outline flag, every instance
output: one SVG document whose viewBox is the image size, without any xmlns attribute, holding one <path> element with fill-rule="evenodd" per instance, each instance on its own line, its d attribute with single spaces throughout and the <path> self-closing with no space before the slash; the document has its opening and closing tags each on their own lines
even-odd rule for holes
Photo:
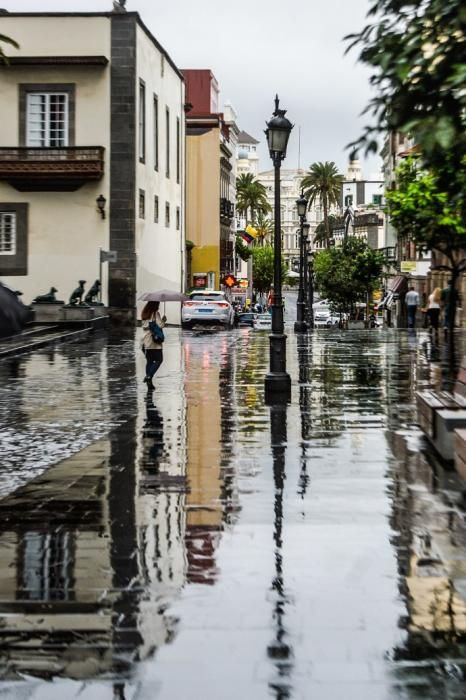
<svg viewBox="0 0 466 700">
<path fill-rule="evenodd" d="M 243 240 L 248 244 L 250 244 L 257 236 L 257 230 L 253 226 L 249 224 L 244 231 L 239 232 L 240 235 Z"/>
</svg>

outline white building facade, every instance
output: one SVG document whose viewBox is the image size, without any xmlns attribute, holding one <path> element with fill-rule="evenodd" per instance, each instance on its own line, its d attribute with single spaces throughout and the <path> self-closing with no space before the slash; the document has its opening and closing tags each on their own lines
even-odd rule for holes
<svg viewBox="0 0 466 700">
<path fill-rule="evenodd" d="M 0 67 L 0 105 L 3 126 L 0 136 L 0 230 L 9 232 L 0 239 L 0 277 L 5 283 L 23 292 L 26 304 L 53 286 L 58 289 L 57 298 L 67 300 L 80 279 L 87 281 L 86 289 L 99 277 L 100 250 L 116 252 L 116 261 L 103 266 L 102 299 L 112 314 L 124 320 L 134 320 L 139 293 L 164 286 L 178 291 L 183 288 L 185 249 L 184 218 L 184 82 L 181 73 L 135 12 L 101 13 L 6 13 L 0 17 L 0 32 L 15 38 L 21 49 L 10 49 L 10 64 Z M 172 309 L 170 321 L 177 322 L 178 308 Z"/>
<path fill-rule="evenodd" d="M 299 246 L 300 224 L 296 202 L 301 194 L 301 183 L 306 174 L 305 169 L 281 169 L 281 210 L 282 232 L 282 243 L 283 257 L 287 264 L 289 269 L 296 269 L 299 264 Z M 274 205 L 274 169 L 259 173 L 258 178 L 266 189 L 268 199 L 273 211 Z M 321 208 L 318 202 L 313 204 L 307 213 L 307 220 L 311 226 L 311 235 L 322 218 Z"/>
<path fill-rule="evenodd" d="M 238 135 L 238 140 L 236 153 L 237 165 L 237 172 L 238 176 L 245 174 L 251 174 L 255 177 L 257 177 L 259 173 L 259 157 L 257 148 L 259 143 L 255 138 L 244 131 L 240 131 Z"/>
</svg>

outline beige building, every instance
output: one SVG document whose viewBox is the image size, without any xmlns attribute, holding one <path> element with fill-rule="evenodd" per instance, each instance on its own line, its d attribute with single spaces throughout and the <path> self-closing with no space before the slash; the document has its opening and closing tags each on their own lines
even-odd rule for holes
<svg viewBox="0 0 466 700">
<path fill-rule="evenodd" d="M 87 289 L 99 276 L 100 250 L 116 252 L 116 261 L 103 265 L 102 300 L 116 316 L 134 319 L 137 299 L 142 291 L 163 287 L 181 290 L 184 277 L 184 83 L 182 74 L 136 13 L 122 11 L 105 13 L 5 13 L 0 16 L 0 32 L 16 39 L 21 49 L 9 48 L 10 62 L 0 68 L 0 107 L 3 119 L 0 140 L 0 276 L 5 283 L 23 291 L 26 302 L 56 286 L 58 298 L 67 300 L 80 279 L 87 280 Z M 168 320 L 176 321 L 180 310 L 176 306 Z"/>
</svg>

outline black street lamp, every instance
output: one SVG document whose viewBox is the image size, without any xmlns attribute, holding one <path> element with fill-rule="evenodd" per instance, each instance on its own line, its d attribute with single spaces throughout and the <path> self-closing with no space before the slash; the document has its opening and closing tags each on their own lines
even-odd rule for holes
<svg viewBox="0 0 466 700">
<path fill-rule="evenodd" d="M 308 255 L 308 269 L 309 279 L 308 294 L 309 316 L 309 328 L 312 329 L 314 328 L 314 313 L 313 309 L 314 297 L 314 270 L 313 266 L 314 262 L 314 253 L 309 250 Z"/>
<path fill-rule="evenodd" d="M 299 270 L 299 288 L 297 302 L 297 319 L 294 325 L 295 332 L 301 333 L 307 331 L 307 325 L 305 319 L 305 304 L 304 281 L 304 225 L 307 208 L 307 201 L 302 190 L 300 198 L 296 202 L 298 214 L 300 221 L 300 247 Z"/>
<path fill-rule="evenodd" d="M 285 116 L 286 110 L 280 110 L 278 94 L 275 99 L 275 109 L 273 116 L 267 124 L 267 128 L 265 132 L 270 154 L 275 170 L 274 225 L 274 288 L 272 308 L 272 332 L 270 336 L 270 370 L 265 379 L 265 393 L 267 402 L 275 395 L 290 397 L 291 392 L 291 379 L 286 370 L 286 337 L 284 333 L 284 325 L 282 291 L 282 273 L 281 228 L 280 183 L 280 172 L 281 164 L 285 157 L 289 138 L 293 125 Z"/>
<path fill-rule="evenodd" d="M 304 253 L 303 257 L 304 263 L 304 273 L 303 277 L 304 281 L 304 293 L 305 313 L 305 317 L 308 328 L 310 328 L 309 303 L 308 287 L 309 283 L 308 281 L 309 277 L 308 260 L 310 241 L 309 239 L 310 225 L 306 220 L 303 225 L 304 249 Z"/>
</svg>

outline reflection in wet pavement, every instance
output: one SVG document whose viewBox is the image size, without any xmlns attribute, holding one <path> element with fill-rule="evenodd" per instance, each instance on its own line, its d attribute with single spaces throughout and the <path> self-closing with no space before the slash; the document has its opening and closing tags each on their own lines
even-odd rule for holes
<svg viewBox="0 0 466 700">
<path fill-rule="evenodd" d="M 466 611 L 464 601 L 466 531 L 453 499 L 458 486 L 428 452 L 420 454 L 414 404 L 415 387 L 436 383 L 426 333 L 325 331 L 288 339 L 288 366 L 294 382 L 291 406 L 263 406 L 263 378 L 268 362 L 268 334 L 242 329 L 229 333 L 182 333 L 170 328 L 155 392 L 147 397 L 141 385 L 143 359 L 134 339 L 95 339 L 91 345 L 65 346 L 1 365 L 0 416 L 3 467 L 0 518 L 0 698 L 38 700 L 61 698 L 128 700 L 306 698 L 353 700 L 464 699 Z"/>
</svg>

